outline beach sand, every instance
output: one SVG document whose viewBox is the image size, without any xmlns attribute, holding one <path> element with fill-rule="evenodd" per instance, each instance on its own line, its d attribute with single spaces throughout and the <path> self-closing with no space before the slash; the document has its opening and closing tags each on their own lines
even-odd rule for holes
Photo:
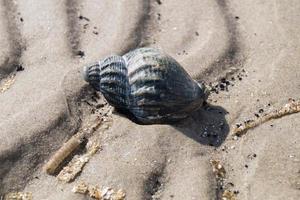
<svg viewBox="0 0 300 200">
<path fill-rule="evenodd" d="M 3 0 L 0 4 L 0 148 L 0 194 L 16 191 L 32 192 L 34 199 L 84 199 L 83 195 L 72 193 L 72 187 L 82 181 L 92 184 L 124 189 L 128 200 L 149 199 L 220 199 L 225 190 L 233 192 L 236 199 L 300 199 L 300 113 L 267 122 L 237 138 L 230 133 L 235 124 L 266 113 L 287 103 L 289 98 L 300 99 L 300 2 L 296 0 L 244 0 L 202 0 L 171 1 L 165 0 L 132 0 L 128 1 L 94 0 L 86 1 L 60 0 Z M 191 114 L 189 118 L 172 125 L 138 125 L 116 112 L 110 114 L 112 119 L 107 131 L 99 133 L 102 150 L 92 157 L 75 180 L 68 184 L 62 184 L 55 177 L 42 171 L 42 167 L 49 159 L 86 121 L 93 110 L 103 101 L 103 96 L 93 102 L 94 90 L 82 80 L 81 71 L 83 66 L 112 54 L 122 54 L 132 49 L 144 46 L 159 47 L 175 58 L 193 78 L 218 86 L 208 99 L 208 106 Z M 223 178 L 216 178 L 210 160 L 219 160 L 226 172 Z"/>
</svg>

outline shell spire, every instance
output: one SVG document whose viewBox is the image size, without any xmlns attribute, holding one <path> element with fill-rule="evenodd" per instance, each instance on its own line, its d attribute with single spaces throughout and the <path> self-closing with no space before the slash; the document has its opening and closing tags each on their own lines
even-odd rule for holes
<svg viewBox="0 0 300 200">
<path fill-rule="evenodd" d="M 126 66 L 125 61 L 121 56 L 117 56 L 113 55 L 108 57 L 101 61 L 93 64 L 89 66 L 85 66 L 83 72 L 84 79 L 91 84 L 94 88 L 102 93 L 109 103 L 115 107 L 122 108 L 127 107 L 128 101 L 127 89 L 128 89 L 127 67 Z"/>
</svg>

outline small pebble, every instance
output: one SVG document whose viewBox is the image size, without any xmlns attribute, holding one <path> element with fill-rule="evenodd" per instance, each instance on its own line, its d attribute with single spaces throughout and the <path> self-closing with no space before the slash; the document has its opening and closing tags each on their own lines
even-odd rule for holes
<svg viewBox="0 0 300 200">
<path fill-rule="evenodd" d="M 24 69 L 24 67 L 20 64 L 16 66 L 16 71 L 23 71 Z"/>
<path fill-rule="evenodd" d="M 87 29 L 87 28 L 89 24 L 84 24 L 83 28 L 86 29 Z"/>
<path fill-rule="evenodd" d="M 227 183 L 227 184 L 232 187 L 234 187 L 234 183 L 230 182 Z"/>
<path fill-rule="evenodd" d="M 156 1 L 160 6 L 162 4 L 161 0 L 156 0 Z"/>
<path fill-rule="evenodd" d="M 239 192 L 238 190 L 234 190 L 234 194 L 236 195 L 240 193 Z"/>
<path fill-rule="evenodd" d="M 78 56 L 82 57 L 86 56 L 85 55 L 84 51 L 79 50 L 77 53 Z"/>
<path fill-rule="evenodd" d="M 79 17 L 80 20 L 83 20 L 90 21 L 90 19 L 81 15 Z"/>
<path fill-rule="evenodd" d="M 158 16 L 158 20 L 161 20 L 161 14 L 159 13 L 156 15 Z"/>
<path fill-rule="evenodd" d="M 221 90 L 224 91 L 225 90 L 225 86 L 222 84 L 219 85 Z"/>
</svg>

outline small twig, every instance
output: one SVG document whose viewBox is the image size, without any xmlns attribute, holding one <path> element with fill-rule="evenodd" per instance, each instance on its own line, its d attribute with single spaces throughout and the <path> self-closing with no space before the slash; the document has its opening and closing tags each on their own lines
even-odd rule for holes
<svg viewBox="0 0 300 200">
<path fill-rule="evenodd" d="M 46 173 L 50 174 L 54 174 L 59 165 L 76 149 L 77 149 L 82 142 L 83 142 L 83 138 L 87 136 L 92 134 L 95 130 L 97 130 L 101 124 L 102 119 L 97 119 L 97 121 L 91 126 L 87 128 L 84 128 L 84 129 L 73 136 L 65 143 L 63 145 L 50 159 L 44 166 L 43 169 Z"/>
<path fill-rule="evenodd" d="M 240 136 L 244 135 L 249 129 L 252 129 L 264 123 L 273 119 L 277 119 L 287 115 L 300 112 L 300 100 L 289 99 L 290 102 L 279 109 L 277 110 L 271 111 L 271 112 L 266 114 L 261 117 L 255 119 L 249 120 L 245 122 L 237 127 L 234 127 L 233 131 L 232 132 L 233 135 Z"/>
</svg>

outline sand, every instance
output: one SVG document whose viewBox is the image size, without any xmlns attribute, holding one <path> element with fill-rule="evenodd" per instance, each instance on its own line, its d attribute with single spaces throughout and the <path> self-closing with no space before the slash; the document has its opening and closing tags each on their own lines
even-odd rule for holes
<svg viewBox="0 0 300 200">
<path fill-rule="evenodd" d="M 132 0 L 128 1 L 92 0 L 87 1 L 31 0 L 2 0 L 0 6 L 0 87 L 5 86 L 11 76 L 15 79 L 0 95 L 0 194 L 16 191 L 32 192 L 34 199 L 84 199 L 83 195 L 75 194 L 70 190 L 80 181 L 123 189 L 130 200 L 143 199 L 219 199 L 224 191 L 220 186 L 235 193 L 236 199 L 298 199 L 300 195 L 300 113 L 267 122 L 238 138 L 233 138 L 230 131 L 235 124 L 254 117 L 261 109 L 266 112 L 285 104 L 289 98 L 300 99 L 300 2 L 296 0 L 244 1 L 206 0 L 166 1 Z M 193 114 L 187 119 L 173 125 L 139 125 L 113 111 L 111 128 L 101 134 L 101 151 L 91 158 L 74 182 L 62 185 L 55 177 L 43 173 L 42 167 L 62 144 L 70 138 L 85 122 L 102 97 L 90 106 L 85 102 L 92 102 L 94 92 L 82 79 L 80 71 L 83 66 L 111 54 L 121 54 L 140 46 L 159 47 L 179 61 L 192 77 L 214 84 L 227 80 L 231 83 L 217 93 L 213 92 L 208 99 L 209 105 Z M 209 160 L 220 160 L 226 171 L 225 180 L 216 179 Z M 24 70 L 16 70 L 21 64 Z"/>
</svg>

